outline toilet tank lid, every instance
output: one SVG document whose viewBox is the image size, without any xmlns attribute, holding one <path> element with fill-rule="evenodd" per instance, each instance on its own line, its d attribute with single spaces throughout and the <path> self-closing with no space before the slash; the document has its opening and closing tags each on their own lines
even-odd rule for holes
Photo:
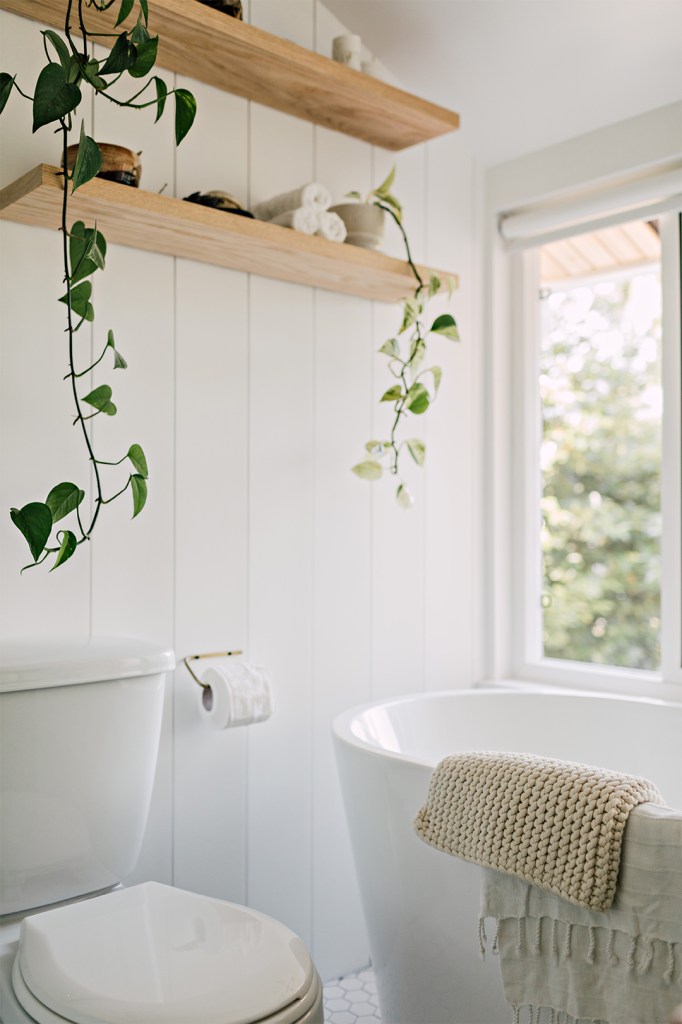
<svg viewBox="0 0 682 1024">
<path fill-rule="evenodd" d="M 0 642 L 0 692 L 27 690 L 152 675 L 172 670 L 176 665 L 173 651 L 158 644 L 136 638 L 114 637 L 71 638 L 27 639 Z"/>
</svg>

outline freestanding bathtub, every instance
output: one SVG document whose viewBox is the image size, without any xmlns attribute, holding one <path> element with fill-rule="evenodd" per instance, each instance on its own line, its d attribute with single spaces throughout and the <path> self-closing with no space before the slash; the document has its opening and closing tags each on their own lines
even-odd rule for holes
<svg viewBox="0 0 682 1024">
<path fill-rule="evenodd" d="M 479 959 L 477 932 L 479 892 L 478 868 L 427 846 L 413 833 L 412 820 L 425 799 L 432 769 L 447 754 L 475 750 L 530 752 L 641 775 L 655 782 L 669 805 L 682 809 L 682 703 L 560 691 L 485 689 L 417 694 L 352 709 L 335 719 L 333 730 L 340 775 L 384 1024 L 508 1024 L 510 1011 L 503 998 L 497 959 Z"/>
</svg>

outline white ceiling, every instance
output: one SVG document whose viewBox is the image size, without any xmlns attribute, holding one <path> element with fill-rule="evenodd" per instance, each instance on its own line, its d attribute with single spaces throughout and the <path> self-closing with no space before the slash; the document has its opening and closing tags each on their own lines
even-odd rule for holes
<svg viewBox="0 0 682 1024">
<path fill-rule="evenodd" d="M 325 5 L 392 71 L 405 89 L 459 112 L 468 143 L 484 165 L 494 164 L 682 99 L 682 0 L 324 0 Z"/>
</svg>

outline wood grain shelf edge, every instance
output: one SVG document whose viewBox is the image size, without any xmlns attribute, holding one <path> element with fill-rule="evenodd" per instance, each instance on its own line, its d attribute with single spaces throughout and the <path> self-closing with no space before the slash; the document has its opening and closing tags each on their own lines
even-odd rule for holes
<svg viewBox="0 0 682 1024">
<path fill-rule="evenodd" d="M 150 0 L 150 26 L 160 37 L 158 65 L 270 107 L 391 150 L 400 150 L 457 129 L 460 120 L 456 113 L 324 57 L 294 43 L 234 19 L 191 0 Z M 0 8 L 60 28 L 64 9 L 60 0 L 0 0 Z M 116 15 L 110 11 L 100 15 L 87 11 L 86 29 L 96 24 L 99 31 L 112 28 Z"/>
<path fill-rule="evenodd" d="M 414 278 L 407 263 L 381 253 L 302 234 L 276 225 L 237 216 L 170 197 L 94 178 L 69 198 L 70 222 L 81 219 L 92 225 L 95 221 L 109 242 L 149 251 L 195 260 L 276 279 L 383 302 L 396 302 L 413 292 Z M 0 191 L 0 218 L 25 224 L 58 229 L 60 221 L 64 179 L 57 168 L 42 164 Z M 432 271 L 442 278 L 455 277 L 448 271 Z M 420 266 L 420 272 L 427 276 L 432 270 Z"/>
</svg>

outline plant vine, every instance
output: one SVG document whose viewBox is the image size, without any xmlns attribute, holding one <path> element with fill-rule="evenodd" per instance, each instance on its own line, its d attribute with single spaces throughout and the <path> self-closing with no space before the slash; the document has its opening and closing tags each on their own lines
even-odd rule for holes
<svg viewBox="0 0 682 1024">
<path fill-rule="evenodd" d="M 386 473 L 398 478 L 396 498 L 401 507 L 410 508 L 415 501 L 401 473 L 401 457 L 406 449 L 416 465 L 423 466 L 426 456 L 426 444 L 417 437 L 399 440 L 399 427 L 408 414 L 423 415 L 437 397 L 443 370 L 438 366 L 422 367 L 427 351 L 427 337 L 432 334 L 458 342 L 459 335 L 455 319 L 449 314 L 441 314 L 427 327 L 425 317 L 428 302 L 440 291 L 443 283 L 434 273 L 426 282 L 414 261 L 402 218 L 402 206 L 391 190 L 395 176 L 394 167 L 386 179 L 363 200 L 378 207 L 391 217 L 401 234 L 407 261 L 415 280 L 414 293 L 402 302 L 403 317 L 399 330 L 380 347 L 379 352 L 387 356 L 389 372 L 397 380 L 381 395 L 380 402 L 392 402 L 395 413 L 388 440 L 369 440 L 364 447 L 368 457 L 353 467 L 353 472 L 363 479 L 378 480 Z M 352 192 L 348 196 L 363 201 L 359 193 Z M 452 291 L 452 281 L 447 281 L 448 296 Z M 423 380 L 430 378 L 430 389 Z M 407 350 L 400 344 L 407 341 Z"/>
<path fill-rule="evenodd" d="M 148 76 L 156 62 L 159 38 L 148 31 L 148 0 L 66 0 L 63 36 L 50 29 L 42 31 L 44 49 L 48 62 L 39 73 L 32 97 L 18 86 L 15 75 L 0 72 L 0 114 L 6 105 L 13 89 L 33 104 L 33 131 L 54 123 L 61 140 L 64 185 L 60 219 L 63 270 L 66 291 L 59 301 L 66 305 L 68 349 L 68 371 L 63 380 L 70 380 L 75 416 L 72 424 L 80 429 L 94 477 L 94 499 L 88 524 L 81 517 L 85 491 L 70 481 L 61 482 L 52 488 L 43 502 L 37 501 L 10 510 L 10 517 L 27 541 L 33 560 L 23 570 L 41 564 L 53 553 L 56 557 L 50 571 L 65 563 L 92 536 L 102 508 L 130 489 L 133 503 L 133 519 L 142 511 L 148 497 L 148 464 L 142 447 L 135 442 L 119 460 L 111 461 L 96 457 L 87 423 L 98 415 L 114 416 L 117 411 L 111 386 L 103 384 L 81 396 L 77 381 L 91 372 L 111 350 L 114 370 L 128 367 L 117 346 L 111 329 L 100 354 L 86 369 L 76 369 L 76 337 L 83 324 L 93 322 L 95 314 L 92 298 L 92 275 L 105 269 L 106 241 L 96 224 L 89 228 L 80 220 L 69 226 L 69 197 L 99 173 L 103 164 L 100 147 L 86 134 L 82 119 L 74 168 L 69 171 L 67 151 L 76 113 L 83 99 L 82 86 L 89 86 L 100 96 L 117 105 L 137 110 L 156 105 L 156 122 L 162 116 L 169 95 L 175 99 L 175 140 L 178 145 L 191 128 L 197 110 L 194 96 L 186 89 L 169 89 L 161 78 L 153 76 L 132 96 L 122 100 L 108 92 L 127 73 L 134 81 Z M 102 13 L 119 4 L 113 32 L 88 32 L 83 11 L 86 7 Z M 105 497 L 102 467 L 118 466 L 127 461 L 133 466 L 125 486 Z M 91 55 L 91 39 L 116 38 L 110 52 L 100 61 Z M 56 529 L 54 542 L 49 542 L 56 524 L 73 513 L 72 529 Z M 137 7 L 138 17 L 132 29 L 117 31 Z M 154 86 L 154 99 L 141 100 L 145 92 Z M 73 35 L 74 30 L 81 40 L 80 49 Z M 79 28 L 72 29 L 74 15 Z M 57 59 L 52 61 L 50 45 Z"/>
</svg>

